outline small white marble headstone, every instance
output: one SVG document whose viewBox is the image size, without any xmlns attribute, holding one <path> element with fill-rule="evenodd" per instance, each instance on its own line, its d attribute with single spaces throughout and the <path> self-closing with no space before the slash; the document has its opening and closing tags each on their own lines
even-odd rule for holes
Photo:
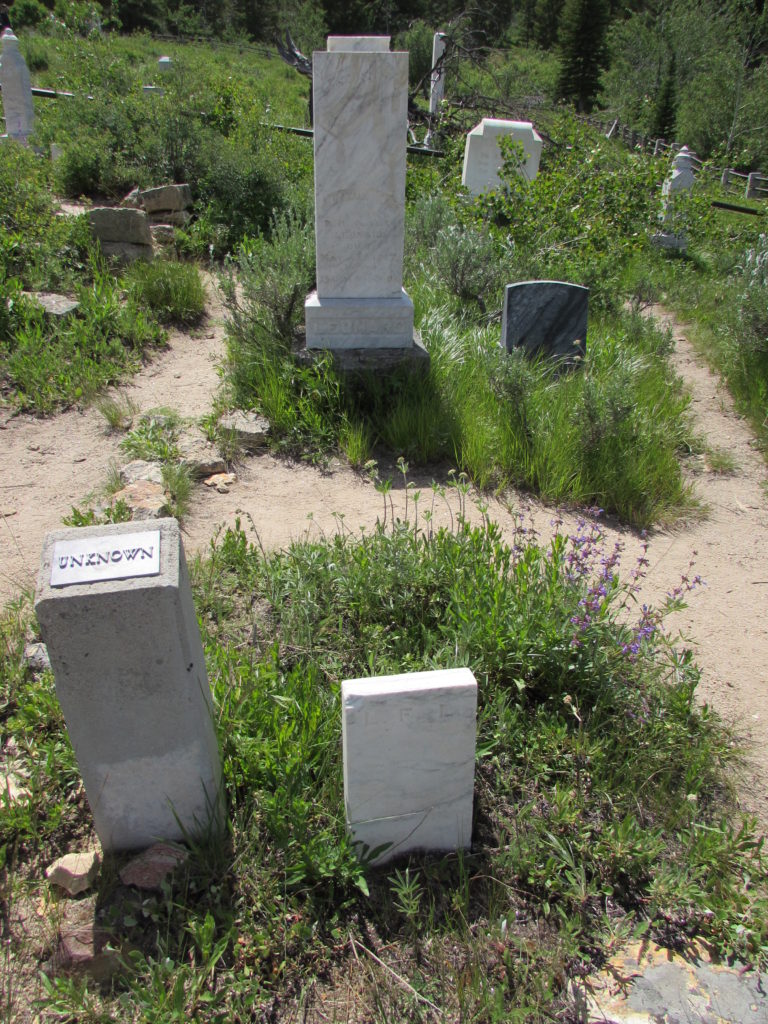
<svg viewBox="0 0 768 1024">
<path fill-rule="evenodd" d="M 413 850 L 444 852 L 469 847 L 471 842 L 476 728 L 477 683 L 470 669 L 462 668 L 348 680 L 342 683 L 342 720 L 346 825 L 362 857 L 369 857 L 378 847 L 387 846 L 371 862 L 378 865 Z"/>
<path fill-rule="evenodd" d="M 499 146 L 499 138 L 509 137 L 522 145 L 525 156 L 518 172 L 529 182 L 537 177 L 543 142 L 531 123 L 485 118 L 467 134 L 462 181 L 472 195 L 479 195 L 500 187 L 501 181 L 499 174 L 503 161 Z"/>
</svg>

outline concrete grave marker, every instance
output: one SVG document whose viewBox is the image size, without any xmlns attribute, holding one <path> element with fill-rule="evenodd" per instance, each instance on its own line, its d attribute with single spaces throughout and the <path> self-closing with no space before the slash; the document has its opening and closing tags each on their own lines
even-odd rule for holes
<svg viewBox="0 0 768 1024">
<path fill-rule="evenodd" d="M 389 847 L 374 860 L 378 865 L 415 849 L 442 852 L 470 847 L 471 838 L 476 726 L 477 684 L 471 671 L 467 668 L 348 680 L 342 683 L 342 723 L 346 822 L 354 842 L 364 844 L 369 853 L 385 843 Z"/>
<path fill-rule="evenodd" d="M 182 840 L 186 834 L 199 835 L 220 822 L 222 813 L 221 776 L 211 697 L 177 520 L 163 519 L 144 532 L 131 523 L 54 531 L 46 536 L 34 607 L 47 645 L 59 699 L 84 782 L 97 833 L 105 850 L 144 848 L 159 840 Z"/>
<path fill-rule="evenodd" d="M 2 46 L 0 66 L 0 81 L 3 116 L 5 120 L 5 135 L 1 138 L 10 138 L 26 144 L 28 138 L 34 128 L 34 109 L 30 75 L 25 60 L 18 47 L 18 39 L 10 29 L 5 29 L 2 34 Z"/>
<path fill-rule="evenodd" d="M 308 296 L 305 305 L 307 349 L 409 349 L 414 346 L 413 303 L 402 287 L 405 213 L 408 53 L 389 53 L 389 37 L 330 37 L 327 50 L 313 54 L 314 152 L 317 289 Z"/>
<path fill-rule="evenodd" d="M 586 354 L 589 289 L 578 285 L 555 281 L 533 281 L 511 284 L 506 287 L 503 303 L 501 345 L 508 351 L 521 346 L 530 354 L 572 359 Z"/>
<path fill-rule="evenodd" d="M 541 137 L 530 122 L 520 122 L 485 118 L 469 132 L 466 139 L 462 181 L 472 195 L 479 195 L 500 187 L 501 183 L 499 174 L 502 164 L 502 157 L 499 147 L 499 138 L 508 137 L 522 144 L 524 151 L 524 161 L 520 169 L 522 176 L 531 182 L 537 175 L 543 143 Z"/>
</svg>

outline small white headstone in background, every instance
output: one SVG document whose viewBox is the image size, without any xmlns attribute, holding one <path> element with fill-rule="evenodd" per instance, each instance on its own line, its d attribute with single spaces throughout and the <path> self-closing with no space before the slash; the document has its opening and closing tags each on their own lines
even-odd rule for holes
<svg viewBox="0 0 768 1024">
<path fill-rule="evenodd" d="M 45 538 L 35 609 L 51 661 L 57 693 L 83 779 L 97 834 L 105 851 L 144 848 L 161 839 L 176 840 L 203 833 L 222 820 L 221 777 L 210 690 L 177 520 L 158 520 L 151 531 L 137 531 L 135 523 L 53 531 Z M 129 576 L 136 566 L 153 575 Z"/>
<path fill-rule="evenodd" d="M 173 63 L 171 58 L 167 56 L 161 56 L 158 60 L 158 68 L 160 72 L 165 73 L 169 72 L 172 68 Z"/>
<path fill-rule="evenodd" d="M 342 718 L 345 808 L 348 829 L 362 856 L 385 844 L 388 848 L 375 858 L 377 865 L 413 850 L 444 852 L 469 847 L 471 842 L 476 726 L 477 685 L 471 670 L 464 668 L 349 680 L 342 682 Z"/>
<path fill-rule="evenodd" d="M 652 237 L 653 243 L 661 247 L 683 251 L 687 249 L 688 240 L 686 232 L 680 229 L 675 223 L 674 195 L 691 190 L 695 183 L 696 162 L 693 153 L 684 145 L 673 159 L 671 169 L 662 186 L 661 218 L 663 223 L 663 230 Z"/>
<path fill-rule="evenodd" d="M 0 83 L 3 114 L 5 121 L 5 137 L 25 143 L 34 128 L 34 109 L 30 75 L 25 60 L 18 47 L 18 39 L 9 28 L 2 32 L 2 58 L 0 64 Z"/>
<path fill-rule="evenodd" d="M 429 110 L 431 115 L 437 113 L 444 95 L 444 73 L 442 67 L 434 70 L 438 62 L 445 52 L 446 46 L 446 37 L 444 33 L 436 32 L 433 37 L 432 68 L 430 83 L 430 91 Z"/>
<path fill-rule="evenodd" d="M 543 143 L 541 137 L 530 122 L 519 122 L 485 118 L 469 132 L 466 139 L 462 181 L 472 195 L 479 195 L 500 187 L 501 183 L 499 172 L 503 163 L 499 145 L 499 137 L 509 137 L 523 146 L 524 158 L 520 170 L 521 175 L 531 182 L 537 175 Z"/>
</svg>

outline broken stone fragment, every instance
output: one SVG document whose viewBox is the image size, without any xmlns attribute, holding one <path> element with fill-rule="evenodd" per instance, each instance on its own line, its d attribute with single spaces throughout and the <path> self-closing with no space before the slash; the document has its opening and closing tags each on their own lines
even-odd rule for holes
<svg viewBox="0 0 768 1024">
<path fill-rule="evenodd" d="M 216 473 L 204 480 L 205 485 L 209 487 L 213 487 L 220 493 L 229 493 L 229 486 L 236 482 L 237 476 L 233 473 Z"/>
<path fill-rule="evenodd" d="M 24 661 L 33 672 L 41 672 L 50 669 L 51 666 L 46 645 L 40 642 L 30 642 L 25 645 L 24 654 Z"/>
<path fill-rule="evenodd" d="M 97 851 L 71 853 L 57 859 L 46 870 L 46 878 L 52 884 L 58 885 L 71 895 L 75 895 L 89 888 L 97 876 L 100 864 L 100 857 Z"/>
<path fill-rule="evenodd" d="M 221 429 L 232 434 L 245 451 L 253 451 L 261 447 L 266 443 L 269 432 L 269 422 L 265 417 L 253 412 L 248 412 L 237 410 L 221 417 L 219 424 Z"/>
<path fill-rule="evenodd" d="M 112 495 L 112 505 L 120 501 L 124 501 L 131 511 L 133 520 L 142 520 L 162 518 L 168 514 L 168 500 L 162 484 L 147 480 L 138 480 Z"/>
<path fill-rule="evenodd" d="M 65 904 L 59 928 L 59 942 L 55 954 L 45 966 L 46 973 L 55 974 L 60 972 L 73 973 L 85 973 L 97 981 L 106 981 L 120 965 L 120 955 L 118 950 L 109 947 L 110 933 L 96 922 L 96 895 L 83 900 L 69 901 Z"/>
<path fill-rule="evenodd" d="M 189 853 L 183 848 L 166 843 L 157 843 L 129 861 L 119 872 L 120 881 L 124 884 L 147 890 L 160 890 L 162 882 L 166 876 L 187 860 Z"/>
<path fill-rule="evenodd" d="M 226 472 L 226 464 L 213 445 L 201 435 L 183 435 L 178 442 L 178 448 L 181 456 L 180 465 L 186 468 L 193 479 L 200 479 L 218 473 Z"/>
<path fill-rule="evenodd" d="M 123 466 L 119 471 L 121 481 L 126 485 L 132 484 L 142 481 L 147 481 L 162 484 L 163 480 L 162 475 L 162 467 L 157 463 L 139 459 L 136 459 Z"/>
</svg>

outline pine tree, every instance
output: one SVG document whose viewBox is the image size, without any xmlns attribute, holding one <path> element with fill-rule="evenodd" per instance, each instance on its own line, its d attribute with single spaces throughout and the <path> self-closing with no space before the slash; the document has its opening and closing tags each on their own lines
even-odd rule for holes
<svg viewBox="0 0 768 1024">
<path fill-rule="evenodd" d="M 607 59 L 606 35 L 610 17 L 608 0 L 565 0 L 560 20 L 560 65 L 557 83 L 557 97 L 574 102 L 580 112 L 590 112 L 599 88 L 600 73 Z"/>
<path fill-rule="evenodd" d="M 667 141 L 673 141 L 677 113 L 676 72 L 674 53 L 668 63 L 667 70 L 658 90 L 653 107 L 649 132 L 652 137 L 660 137 Z"/>
</svg>

